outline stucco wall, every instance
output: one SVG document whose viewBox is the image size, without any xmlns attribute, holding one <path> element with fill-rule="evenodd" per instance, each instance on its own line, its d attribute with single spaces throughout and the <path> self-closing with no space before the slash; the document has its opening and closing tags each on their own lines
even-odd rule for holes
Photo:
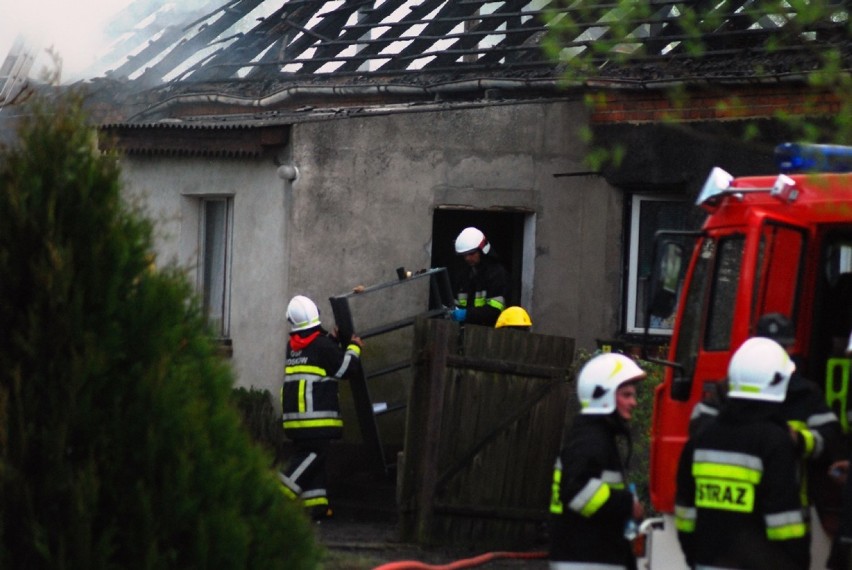
<svg viewBox="0 0 852 570">
<path fill-rule="evenodd" d="M 288 298 L 286 285 L 288 268 L 284 235 L 287 223 L 284 205 L 286 181 L 277 176 L 277 167 L 271 159 L 257 160 L 144 157 L 130 157 L 122 161 L 126 194 L 143 206 L 147 214 L 157 222 L 155 234 L 159 266 L 172 262 L 180 263 L 194 281 L 198 258 L 198 196 L 233 196 L 233 237 L 230 335 L 233 341 L 233 361 L 240 385 L 269 390 L 277 397 L 283 372 L 283 357 L 287 335 L 285 315 Z"/>
<path fill-rule="evenodd" d="M 535 213 L 535 237 L 532 288 L 527 295 L 536 332 L 575 337 L 578 348 L 594 349 L 596 338 L 613 336 L 618 327 L 621 274 L 622 195 L 597 176 L 563 176 L 589 170 L 582 162 L 586 148 L 575 131 L 586 121 L 583 103 L 559 102 L 491 106 L 471 109 L 404 113 L 295 125 L 292 157 L 299 170 L 299 178 L 293 186 L 291 290 L 312 292 L 319 300 L 348 290 L 352 285 L 379 283 L 393 278 L 395 267 L 429 267 L 433 210 L 440 206 L 504 207 L 527 208 Z"/>
<path fill-rule="evenodd" d="M 351 291 L 355 285 L 372 285 L 394 280 L 396 267 L 427 268 L 431 259 L 433 211 L 438 207 L 513 208 L 528 211 L 529 259 L 525 259 L 524 297 L 538 333 L 574 337 L 579 349 L 595 349 L 595 338 L 611 337 L 618 329 L 622 268 L 622 195 L 582 164 L 585 147 L 575 131 L 587 121 L 582 103 L 566 102 L 498 104 L 473 108 L 380 114 L 295 124 L 288 156 L 299 172 L 295 181 L 282 180 L 272 159 L 243 159 L 128 156 L 122 161 L 128 196 L 141 197 L 149 215 L 156 219 L 159 262 L 174 260 L 191 269 L 197 262 L 198 227 L 197 196 L 222 194 L 234 196 L 234 224 L 231 323 L 234 363 L 240 385 L 269 390 L 277 399 L 287 330 L 285 315 L 287 300 L 294 294 L 307 294 L 318 303 L 325 326 L 334 325 L 328 297 Z M 352 299 L 357 323 L 368 327 L 425 309 L 427 289 L 420 287 L 409 293 L 377 294 L 369 300 Z M 407 358 L 411 341 L 402 331 L 393 342 L 368 342 L 364 365 L 374 370 L 382 358 Z M 408 393 L 404 372 L 376 384 L 373 400 L 404 401 Z M 387 442 L 402 441 L 401 422 L 380 428 Z M 347 430 L 347 437 L 358 436 L 357 430 Z"/>
</svg>

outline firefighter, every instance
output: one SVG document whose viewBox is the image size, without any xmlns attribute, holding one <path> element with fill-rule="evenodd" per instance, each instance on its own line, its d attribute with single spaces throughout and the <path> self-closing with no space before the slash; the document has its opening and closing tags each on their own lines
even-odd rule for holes
<svg viewBox="0 0 852 570">
<path fill-rule="evenodd" d="M 800 485 L 800 495 L 811 530 L 811 511 L 819 515 L 818 520 L 828 534 L 833 534 L 836 530 L 837 522 L 834 504 L 840 499 L 827 475 L 829 466 L 844 455 L 844 438 L 842 428 L 837 416 L 826 403 L 825 395 L 818 385 L 796 370 L 791 376 L 786 396 L 780 410 L 781 418 L 787 422 L 799 461 L 798 470 Z M 781 313 L 771 313 L 760 317 L 756 331 L 758 335 L 771 338 L 789 350 L 795 341 L 793 324 Z"/>
<path fill-rule="evenodd" d="M 490 254 L 491 246 L 482 231 L 474 227 L 467 227 L 457 237 L 454 245 L 456 254 L 463 257 L 468 269 L 459 274 L 453 287 L 456 297 L 456 307 L 452 314 L 453 320 L 479 325 L 494 326 L 500 314 L 506 307 L 509 283 L 507 272 L 503 266 Z"/>
<path fill-rule="evenodd" d="M 637 404 L 636 395 L 637 384 L 647 375 L 631 358 L 619 353 L 603 353 L 594 357 L 585 364 L 578 377 L 577 392 L 581 407 L 555 463 L 550 510 L 551 514 L 551 528 L 550 569 L 555 570 L 574 568 L 636 568 L 636 560 L 625 530 L 644 518 L 644 507 L 627 487 L 624 476 L 630 460 L 631 443 L 628 423 Z M 623 437 L 625 456 L 620 455 L 618 441 Z"/>
<path fill-rule="evenodd" d="M 511 306 L 501 312 L 495 324 L 495 328 L 508 328 L 518 330 L 529 331 L 533 325 L 529 315 L 526 310 L 519 306 Z"/>
<path fill-rule="evenodd" d="M 355 335 L 344 350 L 334 334 L 329 334 L 321 325 L 318 308 L 312 300 L 298 294 L 288 303 L 287 318 L 291 328 L 286 354 L 285 375 L 281 393 L 284 432 L 286 437 L 294 443 L 295 451 L 283 473 L 278 473 L 286 495 L 301 502 L 314 521 L 332 517 L 326 486 L 326 459 L 331 441 L 341 438 L 343 425 L 339 404 L 338 381 L 350 377 L 360 364 L 360 354 L 363 342 Z"/>
<path fill-rule="evenodd" d="M 796 453 L 790 441 L 789 426 L 778 416 L 795 365 L 782 346 L 768 338 L 754 337 L 745 341 L 731 358 L 728 369 L 729 390 L 725 401 L 716 419 L 688 440 L 681 454 L 677 475 L 675 521 L 681 546 L 689 566 L 739 569 L 807 569 L 810 561 L 807 524 L 799 493 Z"/>
<path fill-rule="evenodd" d="M 829 559 L 826 563 L 826 567 L 832 570 L 852 570 L 852 477 L 849 477 L 849 470 L 850 460 L 846 459 L 834 463 L 830 468 L 829 473 L 843 489 L 839 526 L 832 542 Z"/>
<path fill-rule="evenodd" d="M 844 459 L 838 460 L 829 467 L 829 475 L 842 489 L 838 527 L 832 541 L 829 558 L 825 566 L 832 570 L 852 570 L 852 479 L 849 475 L 850 465 L 852 457 L 848 456 Z M 849 338 L 845 352 L 847 357 L 852 356 L 852 333 Z"/>
<path fill-rule="evenodd" d="M 816 508 L 821 514 L 828 533 L 834 530 L 833 514 L 823 507 L 835 501 L 825 475 L 831 463 L 844 455 L 843 432 L 838 418 L 827 404 L 824 395 L 817 385 L 796 370 L 791 376 L 784 401 L 779 409 L 779 417 L 787 422 L 796 453 L 799 459 L 798 471 L 800 484 L 800 493 L 806 516 L 810 519 L 811 509 Z M 770 313 L 760 317 L 756 326 L 756 335 L 774 340 L 788 350 L 795 343 L 795 332 L 791 320 L 779 313 Z M 690 422 L 690 434 L 692 435 L 718 413 L 720 400 L 709 400 L 696 404 Z"/>
</svg>

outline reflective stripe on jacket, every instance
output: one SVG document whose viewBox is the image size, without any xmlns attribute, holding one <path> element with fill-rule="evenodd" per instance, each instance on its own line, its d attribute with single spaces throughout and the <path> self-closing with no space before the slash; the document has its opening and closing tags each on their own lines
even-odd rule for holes
<svg viewBox="0 0 852 570">
<path fill-rule="evenodd" d="M 499 262 L 487 255 L 482 254 L 480 263 L 474 267 L 467 267 L 458 277 L 455 284 L 456 305 L 467 310 L 466 323 L 493 326 L 502 311 L 506 308 L 509 289 L 508 275 L 505 269 Z"/>
<path fill-rule="evenodd" d="M 551 516 L 551 545 L 550 558 L 552 563 L 588 565 L 601 564 L 614 567 L 635 568 L 635 560 L 629 543 L 624 537 L 625 525 L 632 516 L 633 496 L 625 487 L 624 471 L 626 467 L 619 453 L 616 438 L 627 435 L 625 423 L 612 414 L 607 416 L 577 415 L 568 434 L 565 444 L 555 462 L 550 508 Z"/>
<path fill-rule="evenodd" d="M 675 524 L 683 551 L 689 565 L 741 568 L 807 568 L 809 563 L 809 536 L 804 510 L 800 502 L 796 456 L 787 427 L 777 416 L 780 407 L 767 403 L 730 400 L 722 409 L 717 418 L 690 438 L 683 450 L 678 468 L 675 513 Z"/>
<path fill-rule="evenodd" d="M 356 344 L 350 344 L 345 351 L 331 338 L 325 334 L 320 334 L 303 346 L 297 342 L 288 344 L 284 381 L 281 390 L 281 400 L 285 435 L 292 440 L 316 438 L 334 439 L 342 436 L 342 422 L 338 394 L 338 381 L 350 375 L 355 366 L 359 365 L 360 349 Z"/>
</svg>

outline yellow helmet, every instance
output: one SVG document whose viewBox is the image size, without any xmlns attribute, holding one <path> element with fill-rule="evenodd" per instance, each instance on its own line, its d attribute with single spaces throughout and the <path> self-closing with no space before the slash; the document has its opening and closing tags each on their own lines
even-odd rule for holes
<svg viewBox="0 0 852 570">
<path fill-rule="evenodd" d="M 532 326 L 531 320 L 527 312 L 521 306 L 511 306 L 502 311 L 497 320 L 494 328 L 513 327 L 519 327 L 528 328 Z"/>
</svg>

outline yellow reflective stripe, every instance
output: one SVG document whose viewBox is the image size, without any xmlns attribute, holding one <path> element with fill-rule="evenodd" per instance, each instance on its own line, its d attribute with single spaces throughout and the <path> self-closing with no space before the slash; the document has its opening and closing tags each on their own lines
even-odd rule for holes
<svg viewBox="0 0 852 570">
<path fill-rule="evenodd" d="M 361 348 L 356 344 L 348 344 L 347 349 L 348 351 L 352 352 L 357 355 L 360 356 L 361 352 Z"/>
<path fill-rule="evenodd" d="M 602 484 L 592 497 L 586 504 L 580 512 L 581 515 L 589 517 L 596 513 L 601 507 L 610 497 L 610 487 L 606 484 Z"/>
<path fill-rule="evenodd" d="M 296 365 L 292 366 L 285 366 L 285 372 L 287 375 L 302 374 L 314 374 L 323 377 L 327 375 L 325 369 L 321 367 L 308 365 Z"/>
<path fill-rule="evenodd" d="M 327 497 L 318 497 L 314 498 L 306 499 L 302 502 L 305 507 L 323 506 L 329 505 L 329 501 Z"/>
<path fill-rule="evenodd" d="M 701 463 L 695 462 L 692 467 L 692 473 L 695 478 L 699 477 L 725 479 L 756 484 L 760 482 L 762 475 L 762 471 L 747 467 L 734 465 L 711 463 Z"/>
<path fill-rule="evenodd" d="M 609 498 L 611 493 L 609 485 L 596 478 L 592 478 L 574 497 L 569 504 L 570 508 L 581 515 L 587 517 L 594 515 Z"/>
<path fill-rule="evenodd" d="M 788 425 L 801 435 L 804 445 L 804 456 L 808 457 L 812 455 L 815 448 L 815 440 L 814 435 L 808 428 L 806 423 L 798 420 L 789 420 Z"/>
<path fill-rule="evenodd" d="M 695 520 L 698 516 L 698 512 L 692 507 L 685 507 L 681 505 L 675 505 L 675 528 L 681 532 L 695 532 Z"/>
<path fill-rule="evenodd" d="M 807 525 L 804 523 L 796 523 L 777 527 L 767 528 L 767 539 L 776 541 L 785 540 L 805 537 L 807 530 Z"/>
<path fill-rule="evenodd" d="M 812 456 L 817 446 L 817 441 L 814 433 L 810 430 L 805 422 L 797 420 L 788 420 L 788 425 L 798 433 L 802 440 L 803 444 L 802 461 Z M 800 490 L 799 488 L 800 501 L 803 506 L 807 506 L 809 503 L 807 485 L 807 470 L 805 465 L 800 465 Z"/>
<path fill-rule="evenodd" d="M 771 540 L 785 540 L 804 537 L 807 532 L 807 524 L 805 520 L 804 511 L 800 509 L 795 510 L 770 514 L 764 516 L 765 523 L 767 528 L 767 537 Z"/>
<path fill-rule="evenodd" d="M 298 496 L 290 489 L 284 485 L 279 485 L 279 486 L 283 494 L 287 497 L 292 500 L 294 500 L 298 499 Z"/>
<path fill-rule="evenodd" d="M 803 510 L 796 510 L 765 515 L 764 519 L 767 527 L 766 531 L 768 539 L 777 541 L 782 540 L 786 540 L 804 537 L 807 533 L 807 524 L 804 517 Z"/>
<path fill-rule="evenodd" d="M 480 297 L 476 297 L 474 301 L 474 307 L 484 307 L 486 303 L 485 299 Z"/>
<path fill-rule="evenodd" d="M 675 516 L 675 526 L 678 531 L 686 533 L 691 533 L 695 531 L 696 521 L 694 520 L 685 519 Z"/>
<path fill-rule="evenodd" d="M 306 391 L 307 382 L 304 380 L 299 381 L 298 398 L 298 412 L 302 413 L 306 412 L 307 408 L 305 395 Z"/>
<path fill-rule="evenodd" d="M 506 308 L 504 303 L 503 303 L 496 299 L 489 299 L 487 302 L 488 305 L 492 307 L 501 311 L 502 311 Z"/>
<path fill-rule="evenodd" d="M 288 420 L 283 422 L 284 428 L 304 428 L 327 427 L 342 427 L 343 423 L 342 419 L 310 419 L 308 420 Z"/>
<path fill-rule="evenodd" d="M 852 360 L 845 358 L 830 358 L 826 363 L 824 390 L 826 402 L 831 409 L 836 412 L 839 421 L 844 434 L 849 432 L 850 411 L 847 406 L 850 381 L 850 367 L 852 367 Z"/>
<path fill-rule="evenodd" d="M 561 500 L 560 493 L 561 482 L 562 474 L 561 465 L 557 463 L 558 467 L 554 469 L 553 476 L 552 489 L 550 507 L 550 513 L 559 515 L 563 513 L 563 504 Z"/>
<path fill-rule="evenodd" d="M 675 505 L 675 526 L 678 531 L 689 533 L 694 532 L 697 515 L 697 511 L 695 508 Z"/>
</svg>

